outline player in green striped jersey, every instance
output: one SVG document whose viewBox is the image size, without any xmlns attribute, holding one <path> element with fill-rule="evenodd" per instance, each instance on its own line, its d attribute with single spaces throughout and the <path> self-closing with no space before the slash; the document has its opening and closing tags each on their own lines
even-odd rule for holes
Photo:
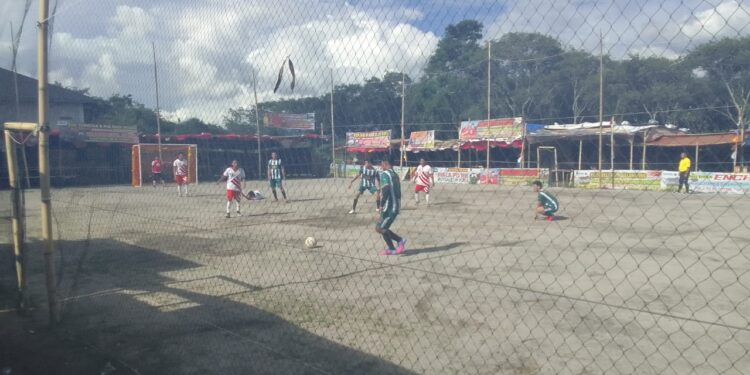
<svg viewBox="0 0 750 375">
<path fill-rule="evenodd" d="M 532 190 L 538 194 L 537 199 L 537 204 L 534 213 L 534 220 L 537 220 L 538 216 L 542 215 L 546 221 L 550 221 L 554 220 L 554 215 L 559 209 L 559 203 L 556 197 L 552 194 L 543 190 L 543 186 L 541 181 L 537 180 L 532 183 Z"/>
<path fill-rule="evenodd" d="M 375 195 L 376 207 L 379 212 L 380 208 L 379 181 L 378 172 L 372 165 L 369 160 L 365 160 L 357 175 L 350 181 L 349 187 L 350 189 L 352 185 L 357 179 L 361 179 L 358 191 L 355 195 L 352 206 L 352 208 L 349 212 L 349 214 L 355 214 L 358 200 L 366 190 L 370 192 L 370 193 Z"/>
<path fill-rule="evenodd" d="M 282 182 L 285 178 L 285 170 L 281 159 L 278 158 L 278 154 L 272 151 L 271 158 L 268 162 L 267 174 L 270 185 L 275 201 L 278 201 L 276 190 L 277 186 L 280 189 L 284 199 L 287 203 L 289 202 L 284 188 Z"/>
<path fill-rule="evenodd" d="M 389 229 L 398 215 L 400 210 L 401 193 L 400 180 L 399 175 L 393 170 L 389 160 L 383 160 L 381 163 L 382 172 L 380 174 L 381 202 L 381 217 L 376 226 L 376 231 L 381 234 L 386 243 L 387 248 L 379 253 L 379 255 L 395 255 L 403 253 L 405 249 L 406 239 L 399 236 Z M 396 240 L 397 248 L 392 242 Z"/>
</svg>

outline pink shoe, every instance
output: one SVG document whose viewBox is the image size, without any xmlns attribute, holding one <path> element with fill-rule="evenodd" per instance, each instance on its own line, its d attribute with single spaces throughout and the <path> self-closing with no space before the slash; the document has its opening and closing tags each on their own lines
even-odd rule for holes
<svg viewBox="0 0 750 375">
<path fill-rule="evenodd" d="M 381 250 L 379 253 L 380 256 L 382 256 L 397 255 L 396 250 L 384 249 L 386 250 Z"/>
</svg>

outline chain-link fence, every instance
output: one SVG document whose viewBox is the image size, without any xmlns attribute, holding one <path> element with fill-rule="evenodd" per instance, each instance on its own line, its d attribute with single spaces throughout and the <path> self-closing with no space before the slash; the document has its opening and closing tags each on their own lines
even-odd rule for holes
<svg viewBox="0 0 750 375">
<path fill-rule="evenodd" d="M 56 281 L 62 319 L 52 336 L 111 359 L 101 373 L 247 373 L 724 374 L 750 373 L 750 268 L 748 223 L 750 182 L 744 146 L 750 96 L 750 3 L 726 0 L 610 1 L 283 1 L 53 0 L 50 8 L 49 89 L 50 156 Z M 36 122 L 35 30 L 31 18 L 19 32 L 25 1 L 0 5 L 0 55 L 11 69 L 0 69 L 0 122 Z M 37 137 L 13 133 L 19 182 L 25 190 L 25 254 L 28 310 L 37 318 L 47 313 L 39 219 Z M 2 226 L 2 300 L 15 302 L 11 230 Z M 9 163 L 3 151 L 0 179 L 6 189 Z"/>
</svg>

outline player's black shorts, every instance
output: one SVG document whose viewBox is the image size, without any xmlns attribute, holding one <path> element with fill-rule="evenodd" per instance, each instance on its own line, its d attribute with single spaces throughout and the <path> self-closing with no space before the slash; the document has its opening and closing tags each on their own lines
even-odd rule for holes
<svg viewBox="0 0 750 375">
<path fill-rule="evenodd" d="M 152 173 L 152 180 L 155 181 L 159 180 L 163 180 L 162 173 L 160 172 L 158 173 Z"/>
</svg>

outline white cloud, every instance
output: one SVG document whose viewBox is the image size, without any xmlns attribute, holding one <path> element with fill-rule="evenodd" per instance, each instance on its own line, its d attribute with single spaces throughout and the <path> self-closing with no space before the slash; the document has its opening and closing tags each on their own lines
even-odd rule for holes
<svg viewBox="0 0 750 375">
<path fill-rule="evenodd" d="M 531 0 L 509 4 L 508 10 L 488 25 L 486 37 L 495 39 L 510 31 L 539 32 L 556 37 L 566 46 L 598 53 L 599 47 L 599 33 L 603 33 L 605 53 L 620 58 L 632 54 L 673 58 L 678 57 L 699 44 L 724 37 L 734 37 L 750 34 L 750 6 L 736 1 L 718 0 L 677 0 L 655 1 L 639 0 L 624 2 L 614 0 L 606 1 L 570 1 Z"/>
<path fill-rule="evenodd" d="M 356 83 L 387 72 L 403 70 L 416 78 L 437 45 L 438 36 L 428 30 L 441 29 L 448 23 L 471 17 L 485 23 L 485 37 L 495 39 L 510 31 L 541 32 L 560 39 L 567 47 L 598 51 L 599 31 L 603 32 L 607 52 L 619 58 L 630 53 L 675 57 L 698 44 L 724 36 L 747 35 L 750 28 L 750 6 L 734 0 L 597 1 L 583 0 L 469 1 L 447 0 L 416 6 L 417 2 L 358 2 L 354 5 L 330 0 L 251 2 L 236 0 L 194 0 L 187 2 L 169 0 L 83 0 L 84 6 L 75 7 L 65 2 L 56 21 L 50 65 L 52 79 L 78 87 L 88 87 L 95 95 L 132 94 L 135 99 L 149 106 L 155 103 L 151 42 L 156 44 L 162 109 L 167 113 L 183 119 L 194 116 L 218 122 L 230 107 L 253 105 L 252 72 L 258 73 L 258 93 L 260 101 L 324 94 L 330 90 L 330 68 L 336 84 Z M 9 61 L 9 20 L 20 16 L 22 1 L 0 1 L 0 61 Z M 32 20 L 27 20 L 19 67 L 23 73 L 35 75 L 35 28 Z M 297 87 L 291 93 L 288 74 L 279 94 L 271 93 L 280 64 L 290 55 L 297 71 Z"/>
</svg>

